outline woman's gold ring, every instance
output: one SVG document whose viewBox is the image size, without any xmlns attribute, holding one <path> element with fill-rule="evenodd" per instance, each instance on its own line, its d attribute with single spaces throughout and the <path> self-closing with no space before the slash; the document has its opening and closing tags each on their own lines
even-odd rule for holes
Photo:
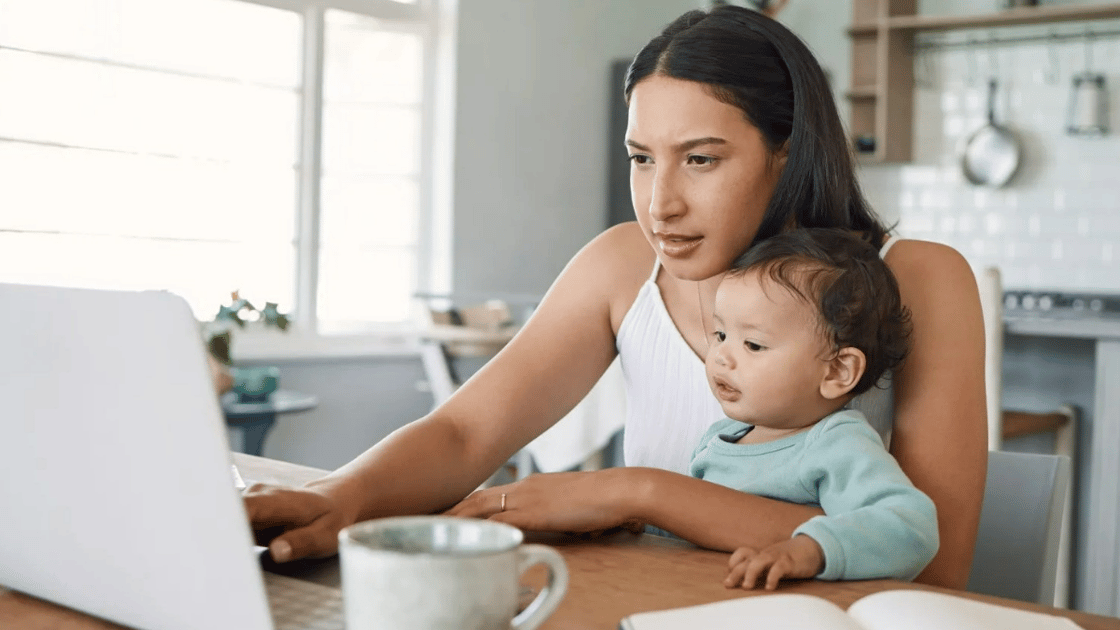
<svg viewBox="0 0 1120 630">
<path fill-rule="evenodd" d="M 504 512 L 506 509 L 506 497 L 507 497 L 506 493 L 502 493 L 500 497 L 500 511 Z"/>
</svg>

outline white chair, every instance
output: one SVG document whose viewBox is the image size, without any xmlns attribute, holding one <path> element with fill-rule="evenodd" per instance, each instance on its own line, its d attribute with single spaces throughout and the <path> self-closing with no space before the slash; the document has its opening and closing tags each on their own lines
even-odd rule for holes
<svg viewBox="0 0 1120 630">
<path fill-rule="evenodd" d="M 452 366 L 454 358 L 487 359 L 500 351 L 517 330 L 508 327 L 511 317 L 509 306 L 502 300 L 489 300 L 482 304 L 456 309 L 441 310 L 430 307 L 426 308 L 429 330 L 422 335 L 420 342 L 421 359 L 427 378 L 427 386 L 433 395 L 433 409 L 443 403 L 457 390 L 461 383 Z M 492 485 L 525 478 L 533 471 L 531 454 L 523 448 L 504 466 L 483 485 Z"/>
<path fill-rule="evenodd" d="M 513 456 L 508 463 L 486 482 L 487 486 L 522 479 L 535 471 L 555 472 L 568 469 L 595 470 L 604 467 L 612 436 L 621 429 L 626 416 L 624 380 L 617 358 L 582 401 L 551 428 Z M 517 330 L 508 324 L 512 318 L 508 306 L 502 301 L 492 300 L 478 306 L 449 310 L 426 309 L 429 317 L 428 329 L 421 334 L 421 356 L 434 406 L 439 406 L 455 392 L 461 381 L 453 368 L 453 359 L 462 358 L 487 360 L 502 349 Z"/>
<path fill-rule="evenodd" d="M 1055 453 L 1069 459 L 1070 480 L 1077 468 L 1076 448 L 1077 408 L 1068 404 L 1049 412 L 1029 412 L 1003 409 L 1002 404 L 1002 366 L 1004 329 L 1003 316 L 1003 288 L 1000 270 L 994 266 L 977 270 L 976 276 L 984 318 L 986 352 L 985 375 L 989 444 L 990 451 L 1000 451 L 1006 439 L 1052 431 L 1055 435 Z M 1064 503 L 1056 559 L 1056 573 L 1051 596 L 1040 599 L 1038 603 L 1068 608 L 1071 571 L 1072 528 L 1070 524 L 1074 489 L 1064 492 Z M 993 479 L 989 470 L 989 483 Z"/>
<path fill-rule="evenodd" d="M 990 450 L 984 500 L 977 542 L 967 591 L 1049 605 L 1053 602 L 1057 578 L 1063 515 L 1070 484 L 1070 459 L 1063 455 L 1031 454 Z"/>
<path fill-rule="evenodd" d="M 433 408 L 437 407 L 450 397 L 461 384 L 452 367 L 452 360 L 458 358 L 488 358 L 499 352 L 515 333 L 516 329 L 509 326 L 511 315 L 508 305 L 501 300 L 492 300 L 483 304 L 460 309 L 438 310 L 430 306 L 425 309 L 428 329 L 422 333 L 420 341 L 422 362 L 427 376 L 427 384 L 433 396 Z"/>
</svg>

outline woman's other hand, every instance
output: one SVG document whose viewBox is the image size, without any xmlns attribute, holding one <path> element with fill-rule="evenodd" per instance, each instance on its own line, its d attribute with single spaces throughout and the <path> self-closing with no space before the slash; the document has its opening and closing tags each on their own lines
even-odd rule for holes
<svg viewBox="0 0 1120 630">
<path fill-rule="evenodd" d="M 535 474 L 515 483 L 478 490 L 444 513 L 449 516 L 484 518 L 504 522 L 524 530 L 575 533 L 597 533 L 621 527 L 633 531 L 641 527 L 628 511 L 624 479 L 628 471 L 622 467 L 599 471 Z"/>
<path fill-rule="evenodd" d="M 257 483 L 249 487 L 243 495 L 247 514 L 259 545 L 268 545 L 273 561 L 284 562 L 304 558 L 318 558 L 330 556 L 337 552 L 337 538 L 340 530 L 353 523 L 355 517 L 342 509 L 341 502 L 334 499 L 326 489 L 312 484 L 303 488 L 295 488 Z"/>
</svg>

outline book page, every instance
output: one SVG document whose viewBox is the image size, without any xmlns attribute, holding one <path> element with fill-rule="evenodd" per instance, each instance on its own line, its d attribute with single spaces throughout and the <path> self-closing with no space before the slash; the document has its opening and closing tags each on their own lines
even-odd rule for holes
<svg viewBox="0 0 1120 630">
<path fill-rule="evenodd" d="M 669 630 L 718 628 L 727 630 L 761 628 L 768 630 L 864 630 L 839 607 L 820 597 L 796 594 L 775 594 L 745 597 L 695 606 L 634 614 L 620 622 L 621 630 Z"/>
<path fill-rule="evenodd" d="M 1079 630 L 1080 626 L 1067 618 L 995 605 L 951 595 L 913 590 L 892 590 L 865 596 L 849 607 L 848 614 L 869 630 L 1021 630 L 1028 628 L 1035 630 Z"/>
</svg>

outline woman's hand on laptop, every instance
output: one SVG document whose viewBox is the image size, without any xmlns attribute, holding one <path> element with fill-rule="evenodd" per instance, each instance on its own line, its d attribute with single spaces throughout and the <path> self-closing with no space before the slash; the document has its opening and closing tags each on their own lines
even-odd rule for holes
<svg viewBox="0 0 1120 630">
<path fill-rule="evenodd" d="M 337 553 L 337 533 L 353 521 L 330 494 L 320 488 L 312 487 L 297 488 L 257 483 L 249 487 L 243 494 L 246 510 L 257 540 L 257 544 L 268 546 L 272 557 L 276 562 L 286 562 L 297 559 L 327 557 Z"/>
</svg>

